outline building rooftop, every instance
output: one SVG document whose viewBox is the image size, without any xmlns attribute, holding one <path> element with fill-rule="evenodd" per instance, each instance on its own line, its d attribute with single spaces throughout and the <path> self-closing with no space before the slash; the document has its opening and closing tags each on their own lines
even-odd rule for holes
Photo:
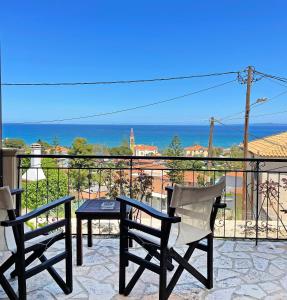
<svg viewBox="0 0 287 300">
<path fill-rule="evenodd" d="M 135 145 L 134 148 L 136 150 L 149 151 L 153 151 L 158 150 L 158 147 L 156 146 L 149 145 L 137 144 L 139 145 Z"/>
<path fill-rule="evenodd" d="M 261 139 L 258 139 L 248 143 L 248 151 L 253 154 L 257 156 L 270 157 L 277 157 L 275 158 L 283 157 L 287 157 L 287 131 L 279 134 L 268 136 Z"/>
<path fill-rule="evenodd" d="M 192 145 L 194 146 L 189 146 L 184 148 L 184 150 L 189 151 L 194 151 L 203 150 L 207 150 L 207 148 L 203 146 L 199 145 Z"/>
</svg>

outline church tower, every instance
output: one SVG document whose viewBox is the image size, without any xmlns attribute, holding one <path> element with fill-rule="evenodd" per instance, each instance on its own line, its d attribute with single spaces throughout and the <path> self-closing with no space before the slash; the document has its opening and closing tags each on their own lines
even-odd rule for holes
<svg viewBox="0 0 287 300">
<path fill-rule="evenodd" d="M 135 141 L 133 128 L 131 128 L 130 133 L 130 148 L 134 155 L 134 151 Z"/>
</svg>

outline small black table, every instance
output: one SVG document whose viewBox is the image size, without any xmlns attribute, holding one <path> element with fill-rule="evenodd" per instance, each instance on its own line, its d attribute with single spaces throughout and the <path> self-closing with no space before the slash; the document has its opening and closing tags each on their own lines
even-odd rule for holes
<svg viewBox="0 0 287 300">
<path fill-rule="evenodd" d="M 83 261 L 82 238 L 82 220 L 88 220 L 88 247 L 92 247 L 92 220 L 96 219 L 103 220 L 101 219 L 109 220 L 116 219 L 120 219 L 120 204 L 117 200 L 99 199 L 93 200 L 87 200 L 79 207 L 75 213 L 77 221 L 77 265 L 82 265 Z M 112 208 L 105 208 L 104 205 L 108 205 L 112 205 Z"/>
</svg>

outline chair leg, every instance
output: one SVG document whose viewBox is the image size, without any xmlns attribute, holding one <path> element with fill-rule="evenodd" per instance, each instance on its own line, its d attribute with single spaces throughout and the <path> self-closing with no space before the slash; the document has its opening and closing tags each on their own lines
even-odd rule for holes
<svg viewBox="0 0 287 300">
<path fill-rule="evenodd" d="M 29 266 L 29 265 L 43 253 L 45 249 L 41 249 L 43 250 L 38 250 L 33 252 L 25 261 L 25 267 Z M 12 277 L 10 278 L 15 278 L 17 276 L 16 269 L 12 271 L 10 275 Z"/>
<path fill-rule="evenodd" d="M 184 268 L 180 263 L 176 270 L 168 285 L 167 289 L 168 291 L 168 295 L 170 295 L 175 286 L 179 279 L 181 275 L 184 270 Z M 190 245 L 183 258 L 184 259 L 188 261 L 193 253 L 196 247 L 196 246 L 195 242 L 193 245 Z M 174 250 L 172 249 L 170 249 L 170 253 L 172 254 Z"/>
<path fill-rule="evenodd" d="M 207 253 L 207 287 L 208 289 L 212 289 L 213 287 L 213 236 L 211 233 L 207 238 L 207 248 L 208 246 Z"/>
<path fill-rule="evenodd" d="M 129 295 L 129 294 L 135 285 L 142 274 L 146 268 L 144 266 L 140 266 L 135 273 L 127 285 L 127 286 L 124 291 L 124 294 L 125 296 Z M 144 259 L 147 261 L 149 261 L 151 260 L 153 256 L 148 253 Z"/>
<path fill-rule="evenodd" d="M 153 256 L 158 260 L 160 261 L 160 254 L 156 249 L 152 249 L 154 248 L 148 246 L 143 243 L 142 246 Z M 167 262 L 167 269 L 168 271 L 172 271 L 174 268 L 173 264 L 172 263 L 172 258 L 168 256 L 167 259 L 166 264 Z"/>
<path fill-rule="evenodd" d="M 172 258 L 169 256 L 167 260 L 167 267 L 168 271 L 172 271 L 174 268 L 174 266 L 172 262 Z"/>
<path fill-rule="evenodd" d="M 160 254 L 160 265 L 159 284 L 159 299 L 161 300 L 165 300 L 168 298 L 167 289 L 167 249 L 161 249 Z"/>
<path fill-rule="evenodd" d="M 119 267 L 119 293 L 124 295 L 126 283 L 126 269 L 128 261 L 127 260 L 125 257 L 126 247 L 128 242 L 127 237 L 122 234 L 121 233 L 120 240 L 120 248 Z"/>
<path fill-rule="evenodd" d="M 3 289 L 9 298 L 11 300 L 17 300 L 18 298 L 16 294 L 11 286 L 8 281 L 3 274 L 0 274 L 0 284 L 2 285 Z"/>
<path fill-rule="evenodd" d="M 67 221 L 65 228 L 65 238 L 66 258 L 65 262 L 66 264 L 66 278 L 67 294 L 72 293 L 73 289 L 73 285 L 72 256 L 72 242 L 71 221 L 71 202 L 69 202 L 65 204 L 65 217 Z"/>
<path fill-rule="evenodd" d="M 13 253 L 12 256 L 9 257 L 0 267 L 0 275 L 1 273 L 4 274 L 15 262 L 15 256 Z"/>
<path fill-rule="evenodd" d="M 56 271 L 53 266 L 51 266 L 47 268 L 47 270 L 52 277 L 63 291 L 66 295 L 67 294 L 71 293 L 70 287 L 66 284 L 62 278 Z M 48 259 L 43 255 L 42 254 L 39 258 L 42 263 L 44 263 Z"/>
<path fill-rule="evenodd" d="M 159 261 L 160 261 L 160 253 L 151 245 L 144 242 L 143 240 L 136 237 L 134 237 L 135 241 L 140 245 L 146 250 L 148 251 L 150 255 L 151 255 Z M 174 269 L 174 265 L 172 263 L 172 258 L 169 256 L 168 255 L 167 262 L 167 267 L 168 271 L 172 271 Z"/>
<path fill-rule="evenodd" d="M 26 300 L 27 298 L 26 284 L 25 271 L 25 260 L 20 254 L 16 262 L 16 271 L 18 279 L 18 288 L 19 300 Z"/>
</svg>

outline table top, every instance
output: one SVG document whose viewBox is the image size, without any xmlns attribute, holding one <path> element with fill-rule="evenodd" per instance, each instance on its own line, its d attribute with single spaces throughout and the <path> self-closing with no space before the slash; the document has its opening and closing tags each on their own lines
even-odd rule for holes
<svg viewBox="0 0 287 300">
<path fill-rule="evenodd" d="M 115 200 L 105 199 L 95 199 L 91 200 L 87 200 L 76 210 L 75 214 L 79 217 L 104 218 L 110 219 L 116 218 L 114 219 L 119 219 L 120 217 L 120 202 Z"/>
</svg>

